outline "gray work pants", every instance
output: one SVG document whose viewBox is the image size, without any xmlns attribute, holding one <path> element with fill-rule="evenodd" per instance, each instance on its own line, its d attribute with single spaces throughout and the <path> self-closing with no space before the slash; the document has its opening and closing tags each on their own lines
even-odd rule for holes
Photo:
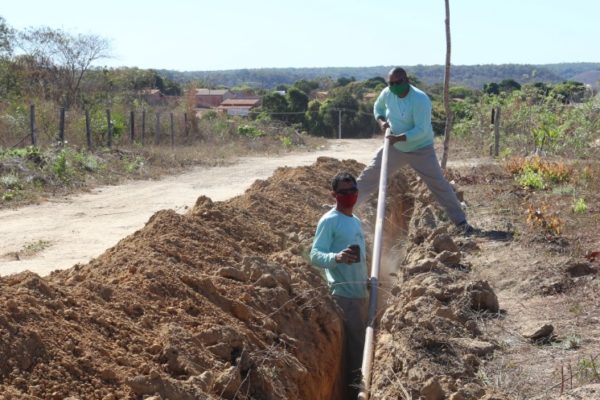
<svg viewBox="0 0 600 400">
<path fill-rule="evenodd" d="M 368 299 L 354 298 L 347 298 L 333 295 L 333 298 L 337 305 L 341 308 L 344 328 L 343 373 L 344 399 L 350 399 L 355 400 L 358 395 L 361 378 L 361 369 L 368 313 Z"/>
<path fill-rule="evenodd" d="M 394 173 L 407 164 L 411 166 L 424 182 L 432 193 L 435 199 L 444 209 L 453 223 L 458 224 L 466 221 L 466 217 L 463 211 L 460 203 L 453 189 L 444 176 L 436 156 L 433 146 L 429 146 L 410 152 L 402 152 L 398 150 L 393 146 L 389 146 L 388 163 L 388 176 L 392 177 Z M 358 206 L 378 190 L 379 184 L 383 146 L 377 152 L 377 153 L 360 175 L 357 180 L 359 191 L 358 198 L 356 206 Z"/>
</svg>

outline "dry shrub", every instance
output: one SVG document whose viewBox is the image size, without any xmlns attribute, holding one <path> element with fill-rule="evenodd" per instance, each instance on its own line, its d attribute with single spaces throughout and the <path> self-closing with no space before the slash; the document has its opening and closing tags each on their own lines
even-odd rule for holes
<svg viewBox="0 0 600 400">
<path fill-rule="evenodd" d="M 547 204 L 543 204 L 539 207 L 535 207 L 531 203 L 528 207 L 528 213 L 527 222 L 532 225 L 539 227 L 543 230 L 545 234 L 549 234 L 553 236 L 559 236 L 563 230 L 564 225 L 564 221 L 558 217 L 558 212 L 553 212 L 549 211 Z"/>
<path fill-rule="evenodd" d="M 573 168 L 562 161 L 555 162 L 546 160 L 538 156 L 527 158 L 515 157 L 508 160 L 505 164 L 505 169 L 512 175 L 517 175 L 527 171 L 531 171 L 540 175 L 554 183 L 559 183 L 568 181 L 573 176 Z"/>
</svg>

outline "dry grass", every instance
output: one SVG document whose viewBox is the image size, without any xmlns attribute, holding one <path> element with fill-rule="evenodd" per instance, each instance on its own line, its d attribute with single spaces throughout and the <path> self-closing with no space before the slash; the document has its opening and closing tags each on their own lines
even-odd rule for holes
<svg viewBox="0 0 600 400">
<path fill-rule="evenodd" d="M 597 372 L 600 359 L 600 301 L 590 293 L 597 293 L 600 288 L 597 275 L 570 277 L 563 268 L 570 263 L 585 261 L 584 255 L 599 251 L 600 233 L 597 228 L 600 217 L 600 162 L 569 161 L 551 162 L 541 159 L 516 159 L 501 165 L 508 173 L 504 176 L 494 173 L 495 166 L 481 166 L 475 171 L 461 171 L 457 174 L 469 206 L 468 212 L 471 222 L 485 230 L 502 229 L 509 225 L 515 233 L 513 241 L 503 243 L 483 240 L 477 241 L 481 251 L 469 255 L 468 259 L 474 266 L 475 275 L 490 282 L 497 294 L 503 312 L 497 319 L 481 319 L 478 324 L 485 334 L 496 339 L 500 345 L 493 357 L 482 364 L 479 377 L 489 385 L 502 391 L 512 399 L 554 399 L 571 389 L 592 382 L 600 382 Z M 529 168 L 555 178 L 542 190 L 524 189 L 511 177 L 525 168 Z M 542 344 L 532 343 L 522 335 L 527 326 L 549 322 L 554 326 L 555 340 Z M 585 212 L 574 212 L 574 199 L 583 198 L 588 207 Z M 492 184 L 481 177 L 494 177 Z"/>
<path fill-rule="evenodd" d="M 226 164 L 241 156 L 282 154 L 286 152 L 311 150 L 323 145 L 324 139 L 299 135 L 284 128 L 278 131 L 274 128 L 273 132 L 262 137 L 250 138 L 234 134 L 208 136 L 203 139 L 199 137 L 186 145 L 142 145 L 138 143 L 96 149 L 89 151 L 68 144 L 64 147 L 0 149 L 0 207 L 13 207 L 32 203 L 49 196 L 67 194 L 106 184 L 117 184 L 127 179 L 156 179 L 167 174 L 179 173 L 190 167 L 200 165 L 212 166 Z M 227 129 L 231 129 L 228 125 L 224 125 Z"/>
</svg>

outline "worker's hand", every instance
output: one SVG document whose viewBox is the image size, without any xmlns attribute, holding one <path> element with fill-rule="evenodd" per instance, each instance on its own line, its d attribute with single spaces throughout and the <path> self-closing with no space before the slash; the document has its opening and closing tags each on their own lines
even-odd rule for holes
<svg viewBox="0 0 600 400">
<path fill-rule="evenodd" d="M 358 258 L 353 252 L 350 248 L 347 248 L 336 254 L 335 259 L 337 263 L 346 263 L 348 264 L 353 263 L 358 261 Z"/>
<path fill-rule="evenodd" d="M 391 145 L 392 145 L 398 142 L 403 142 L 407 140 L 406 136 L 405 134 L 397 135 L 388 134 L 384 137 L 389 140 Z"/>
<path fill-rule="evenodd" d="M 390 126 L 388 122 L 384 120 L 380 119 L 377 120 L 377 121 L 379 125 L 381 130 L 384 132 L 386 131 L 386 129 L 390 128 Z"/>
</svg>

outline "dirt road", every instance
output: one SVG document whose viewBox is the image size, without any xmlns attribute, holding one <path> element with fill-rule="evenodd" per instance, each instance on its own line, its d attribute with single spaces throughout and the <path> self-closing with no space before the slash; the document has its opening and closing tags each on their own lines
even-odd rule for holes
<svg viewBox="0 0 600 400">
<path fill-rule="evenodd" d="M 15 210 L 0 210 L 0 275 L 6 275 L 28 270 L 44 276 L 53 270 L 67 268 L 77 263 L 85 263 L 97 256 L 126 236 L 141 228 L 151 215 L 162 209 L 172 209 L 182 213 L 192 206 L 200 195 L 204 195 L 216 201 L 224 200 L 242 193 L 256 180 L 269 177 L 276 168 L 283 166 L 291 167 L 312 164 L 319 156 L 328 156 L 340 159 L 354 159 L 365 164 L 381 142 L 381 138 L 362 140 L 331 140 L 327 149 L 305 153 L 295 153 L 272 157 L 261 157 L 243 158 L 234 164 L 226 167 L 198 167 L 186 173 L 156 181 L 134 181 L 123 185 L 99 187 L 89 193 L 63 198 L 52 199 L 43 204 L 25 207 Z"/>
</svg>

